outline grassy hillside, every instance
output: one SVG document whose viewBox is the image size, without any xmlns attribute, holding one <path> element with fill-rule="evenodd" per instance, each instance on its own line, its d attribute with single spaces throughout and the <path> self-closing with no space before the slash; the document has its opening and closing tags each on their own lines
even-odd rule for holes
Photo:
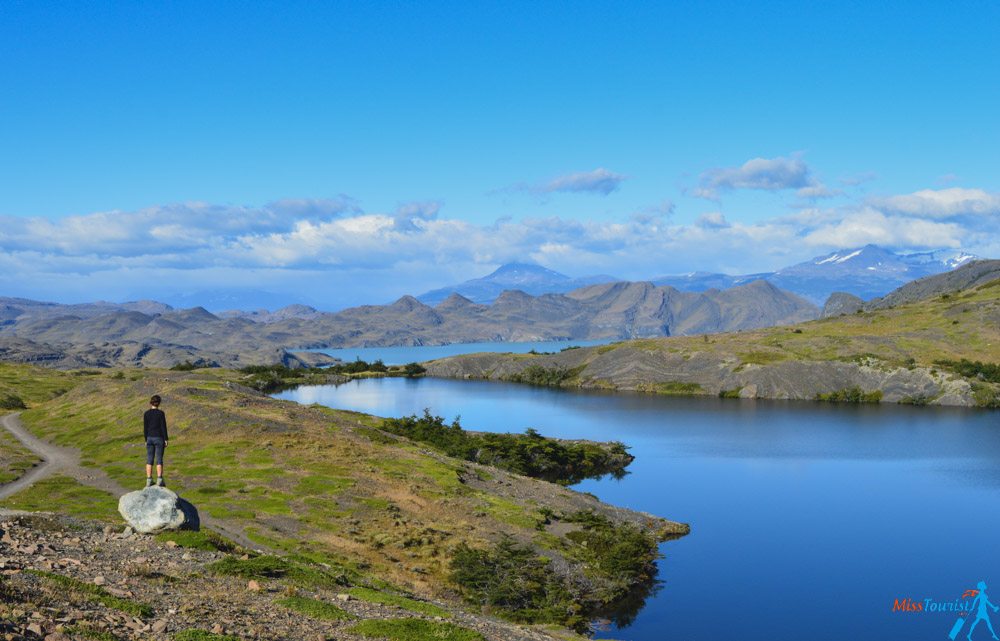
<svg viewBox="0 0 1000 641">
<path fill-rule="evenodd" d="M 895 307 L 802 323 L 792 326 L 704 336 L 636 340 L 548 355 L 475 355 L 443 359 L 427 365 L 429 375 L 469 378 L 485 378 L 540 384 L 633 390 L 670 394 L 716 394 L 758 397 L 815 399 L 859 388 L 872 401 L 882 391 L 886 400 L 989 405 L 997 403 L 998 382 L 956 364 L 963 359 L 988 365 L 1000 362 L 1000 279 L 977 287 Z"/>
<path fill-rule="evenodd" d="M 559 486 L 437 454 L 416 443 L 378 429 L 381 419 L 367 415 L 275 400 L 243 387 L 243 374 L 222 370 L 67 373 L 0 366 L 13 391 L 29 400 L 20 418 L 33 433 L 51 442 L 80 449 L 84 465 L 99 467 L 125 487 L 142 487 L 145 450 L 141 435 L 141 415 L 151 393 L 162 395 L 172 437 L 166 453 L 168 485 L 206 514 L 243 528 L 252 540 L 276 552 L 342 569 L 346 576 L 368 577 L 366 584 L 455 601 L 461 594 L 492 610 L 524 620 L 580 625 L 589 607 L 624 595 L 630 587 L 602 572 L 587 548 L 589 539 L 635 533 L 640 544 L 629 551 L 648 565 L 655 557 L 656 541 L 686 531 L 686 526 L 616 509 Z M 512 614 L 510 604 L 492 601 L 454 580 L 452 563 L 456 550 L 488 551 L 503 541 L 513 541 L 544 566 L 552 557 L 587 589 L 578 594 L 557 594 L 554 603 L 577 604 L 560 613 L 526 608 Z M 52 510 L 94 516 L 118 522 L 115 497 L 81 486 L 67 478 L 53 477 L 1 503 L 6 507 Z M 649 577 L 648 567 L 633 575 Z M 593 512 L 597 520 L 580 517 Z"/>
</svg>

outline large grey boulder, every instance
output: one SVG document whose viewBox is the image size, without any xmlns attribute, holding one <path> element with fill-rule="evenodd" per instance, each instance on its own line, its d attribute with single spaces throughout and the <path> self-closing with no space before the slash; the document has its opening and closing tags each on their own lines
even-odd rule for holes
<svg viewBox="0 0 1000 641">
<path fill-rule="evenodd" d="M 178 495 L 165 487 L 151 486 L 138 491 L 131 492 L 122 496 L 119 501 L 119 512 L 132 528 L 138 532 L 147 533 L 153 533 L 171 529 L 178 529 L 185 523 L 186 517 Z"/>
</svg>

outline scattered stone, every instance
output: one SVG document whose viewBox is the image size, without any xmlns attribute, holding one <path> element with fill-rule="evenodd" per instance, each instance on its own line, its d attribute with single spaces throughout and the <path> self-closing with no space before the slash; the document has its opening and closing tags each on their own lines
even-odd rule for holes
<svg viewBox="0 0 1000 641">
<path fill-rule="evenodd" d="M 211 628 L 211 632 L 214 634 L 223 634 L 224 630 L 223 626 L 217 623 Z"/>
<path fill-rule="evenodd" d="M 98 586 L 107 584 L 106 583 L 106 578 L 102 575 L 98 575 L 93 579 L 93 583 Z"/>
<path fill-rule="evenodd" d="M 249 580 L 247 585 L 247 589 L 254 592 L 261 592 L 262 588 L 259 582 L 255 580 Z"/>
<path fill-rule="evenodd" d="M 128 526 L 126 526 L 123 531 L 122 534 L 125 538 L 132 536 L 135 532 L 132 527 Z"/>
<path fill-rule="evenodd" d="M 346 593 L 338 593 L 336 596 L 337 599 L 344 602 L 349 601 L 352 599 L 351 595 Z"/>
<path fill-rule="evenodd" d="M 27 627 L 27 631 L 28 631 L 38 636 L 42 636 L 42 629 L 40 625 L 36 622 L 31 622 Z"/>
<path fill-rule="evenodd" d="M 153 533 L 169 529 L 176 529 L 183 525 L 186 518 L 178 503 L 179 498 L 176 493 L 164 487 L 152 486 L 143 489 L 125 494 L 119 499 L 119 512 L 134 530 L 143 533 Z"/>
<path fill-rule="evenodd" d="M 158 634 L 162 633 L 166 630 L 168 623 L 166 619 L 160 619 L 153 623 L 151 629 L 152 633 Z"/>
<path fill-rule="evenodd" d="M 175 548 L 179 545 L 175 542 L 177 541 L 170 540 L 166 542 L 166 547 L 171 548 Z"/>
</svg>

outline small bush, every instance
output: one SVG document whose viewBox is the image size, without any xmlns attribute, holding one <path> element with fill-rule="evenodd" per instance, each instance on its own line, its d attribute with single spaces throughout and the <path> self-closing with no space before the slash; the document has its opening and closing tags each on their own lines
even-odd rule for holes
<svg viewBox="0 0 1000 641">
<path fill-rule="evenodd" d="M 951 370 L 966 378 L 970 378 L 987 382 L 1000 383 L 1000 364 L 992 363 L 986 363 L 979 361 L 970 361 L 966 359 L 961 359 L 960 361 L 946 360 L 940 360 L 935 362 L 935 364 Z"/>
<path fill-rule="evenodd" d="M 878 403 L 881 401 L 883 394 L 881 390 L 877 390 L 870 392 L 865 392 L 856 386 L 851 388 L 846 388 L 828 393 L 817 393 L 815 397 L 815 401 L 854 403 L 858 404 L 863 403 Z"/>
<path fill-rule="evenodd" d="M 572 369 L 559 367 L 548 368 L 538 365 L 531 365 L 518 373 L 514 374 L 507 378 L 510 382 L 541 386 L 558 386 L 578 375 L 584 366 Z"/>
<path fill-rule="evenodd" d="M 0 393 L 0 410 L 22 410 L 27 408 L 24 402 L 18 395 L 11 393 Z"/>
<path fill-rule="evenodd" d="M 583 620 L 577 616 L 579 608 L 560 576 L 551 571 L 549 559 L 537 556 L 529 547 L 518 545 L 510 536 L 505 536 L 490 549 L 482 550 L 472 548 L 463 543 L 457 547 L 450 564 L 450 579 L 462 589 L 466 600 L 488 609 L 497 610 L 519 621 L 531 623 L 547 623 L 578 624 Z"/>
<path fill-rule="evenodd" d="M 423 374 L 427 371 L 423 366 L 415 362 L 412 362 L 405 365 L 403 369 L 406 376 L 412 378 Z"/>
<path fill-rule="evenodd" d="M 609 474 L 621 476 L 625 474 L 624 468 L 634 460 L 623 443 L 614 442 L 605 446 L 593 443 L 580 442 L 566 443 L 545 437 L 530 428 L 523 435 L 490 433 L 471 434 L 463 430 L 457 419 L 447 426 L 440 416 L 433 416 L 426 409 L 422 417 L 413 416 L 396 419 L 386 419 L 381 426 L 382 430 L 420 442 L 429 444 L 450 456 L 497 467 L 520 474 L 559 483 L 574 483 L 587 478 Z"/>
</svg>

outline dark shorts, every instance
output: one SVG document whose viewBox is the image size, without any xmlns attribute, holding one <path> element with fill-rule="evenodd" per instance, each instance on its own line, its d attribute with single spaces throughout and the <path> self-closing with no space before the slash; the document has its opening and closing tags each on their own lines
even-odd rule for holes
<svg viewBox="0 0 1000 641">
<path fill-rule="evenodd" d="M 147 439 L 146 443 L 147 453 L 147 465 L 152 465 L 155 458 L 155 463 L 159 465 L 163 465 L 163 457 L 165 445 L 165 439 L 158 437 L 152 437 Z"/>
</svg>

